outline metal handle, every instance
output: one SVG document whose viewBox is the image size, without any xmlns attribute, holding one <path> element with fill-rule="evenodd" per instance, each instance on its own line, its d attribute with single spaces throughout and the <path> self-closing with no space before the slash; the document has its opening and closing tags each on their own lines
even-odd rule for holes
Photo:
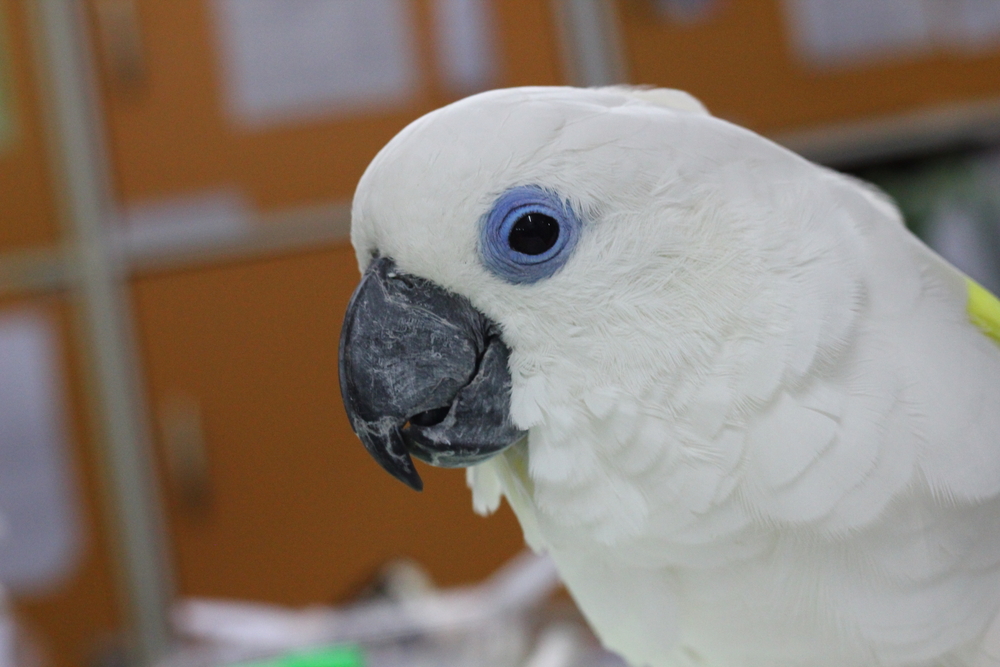
<svg viewBox="0 0 1000 667">
<path fill-rule="evenodd" d="M 132 90 L 142 87 L 146 82 L 148 74 L 138 13 L 134 0 L 98 0 L 95 5 L 95 12 L 101 47 L 102 60 L 111 81 L 121 89 Z"/>
<path fill-rule="evenodd" d="M 174 395 L 160 403 L 159 418 L 160 432 L 172 485 L 181 505 L 189 511 L 201 513 L 207 510 L 211 503 L 211 487 L 208 469 L 202 418 L 200 405 L 194 398 L 184 395 Z"/>
</svg>

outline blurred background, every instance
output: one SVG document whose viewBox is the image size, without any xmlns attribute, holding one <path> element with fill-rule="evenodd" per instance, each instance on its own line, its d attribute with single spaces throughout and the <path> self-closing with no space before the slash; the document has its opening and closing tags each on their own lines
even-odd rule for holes
<svg viewBox="0 0 1000 667">
<path fill-rule="evenodd" d="M 952 261 L 993 290 L 1000 290 L 1000 17 L 996 0 L 0 0 L 0 584 L 0 666 L 221 665 L 268 659 L 268 665 L 443 664 L 559 666 L 620 664 L 598 651 L 565 598 L 549 596 L 555 583 L 545 562 L 521 557 L 522 534 L 508 508 L 485 520 L 473 514 L 462 471 L 421 468 L 427 489 L 418 496 L 376 467 L 349 429 L 338 392 L 336 361 L 340 320 L 359 274 L 348 242 L 350 194 L 369 160 L 406 123 L 441 105 L 480 90 L 505 86 L 647 84 L 685 89 L 702 99 L 714 114 L 749 127 L 815 160 L 875 182 L 898 199 L 911 227 Z"/>
</svg>

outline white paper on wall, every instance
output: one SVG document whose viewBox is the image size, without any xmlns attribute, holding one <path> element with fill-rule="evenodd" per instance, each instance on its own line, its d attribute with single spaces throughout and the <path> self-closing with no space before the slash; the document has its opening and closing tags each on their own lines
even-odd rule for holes
<svg viewBox="0 0 1000 667">
<path fill-rule="evenodd" d="M 842 67 L 895 58 L 911 57 L 937 51 L 962 52 L 987 50 L 1000 47 L 1000 0 L 784 0 L 784 6 L 793 47 L 804 61 L 820 67 Z"/>
<path fill-rule="evenodd" d="M 957 52 L 967 52 L 972 53 L 1000 47 L 1000 0 L 926 0 L 933 23 L 937 27 L 938 41 L 949 50 Z"/>
<path fill-rule="evenodd" d="M 496 79 L 498 67 L 495 42 L 496 27 L 490 0 L 434 0 L 432 6 L 438 62 L 445 85 L 455 93 L 467 94 L 488 88 Z"/>
<path fill-rule="evenodd" d="M 926 51 L 931 43 L 929 22 L 922 0 L 784 0 L 792 42 L 798 52 L 808 61 L 818 65 L 850 64 Z"/>
<path fill-rule="evenodd" d="M 12 592 L 31 592 L 47 588 L 70 574 L 78 562 L 81 540 L 76 490 L 68 456 L 62 376 L 54 327 L 48 318 L 34 310 L 0 315 L 0 513 L 5 528 L 0 536 L 0 581 Z"/>
<path fill-rule="evenodd" d="M 404 104 L 417 88 L 418 69 L 408 0 L 213 0 L 222 68 L 225 105 L 237 124 L 253 127 L 334 114 Z"/>
<path fill-rule="evenodd" d="M 224 240 L 240 236 L 248 228 L 252 216 L 250 204 L 239 190 L 234 188 L 187 193 L 183 195 L 133 203 L 124 210 L 123 243 L 132 254 L 154 253 L 165 250 L 183 250 L 189 247 L 200 247 L 214 240 Z"/>
<path fill-rule="evenodd" d="M 690 24 L 710 18 L 720 7 L 722 0 L 654 0 L 657 8 L 661 14 L 670 20 L 683 24 Z"/>
</svg>

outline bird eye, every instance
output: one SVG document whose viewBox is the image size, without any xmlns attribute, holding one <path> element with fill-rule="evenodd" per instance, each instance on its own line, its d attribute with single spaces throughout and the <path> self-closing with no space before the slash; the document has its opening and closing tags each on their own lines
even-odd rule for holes
<svg viewBox="0 0 1000 667">
<path fill-rule="evenodd" d="M 525 213 L 515 222 L 508 238 L 508 244 L 514 251 L 529 255 L 539 255 L 550 249 L 558 241 L 559 231 L 558 222 L 551 216 L 540 213 Z"/>
<path fill-rule="evenodd" d="M 580 228 L 579 219 L 567 202 L 548 190 L 535 186 L 520 186 L 507 191 L 500 196 L 483 222 L 480 249 L 484 264 L 494 273 L 505 280 L 517 284 L 532 283 L 552 275 L 565 263 L 576 241 Z"/>
</svg>

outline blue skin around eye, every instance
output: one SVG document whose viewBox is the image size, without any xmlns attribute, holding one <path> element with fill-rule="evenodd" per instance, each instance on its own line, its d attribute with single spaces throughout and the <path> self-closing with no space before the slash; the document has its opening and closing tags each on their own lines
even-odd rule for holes
<svg viewBox="0 0 1000 667">
<path fill-rule="evenodd" d="M 551 276 L 567 262 L 579 237 L 581 225 L 579 219 L 568 203 L 549 191 L 537 186 L 519 186 L 506 191 L 496 201 L 482 223 L 480 239 L 480 253 L 485 266 L 497 276 L 508 282 L 516 284 L 530 284 Z M 512 228 L 519 219 L 529 213 L 540 213 L 552 217 L 559 224 L 559 234 L 554 246 L 539 255 L 529 255 L 516 251 L 509 246 L 508 239 Z"/>
</svg>

